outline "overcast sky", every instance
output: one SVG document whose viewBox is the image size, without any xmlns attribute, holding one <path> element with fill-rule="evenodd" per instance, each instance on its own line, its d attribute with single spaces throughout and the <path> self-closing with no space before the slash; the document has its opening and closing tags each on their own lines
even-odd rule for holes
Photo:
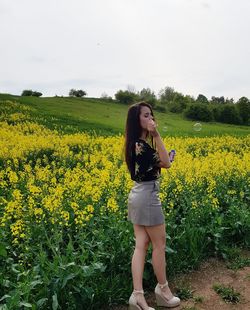
<svg viewBox="0 0 250 310">
<path fill-rule="evenodd" d="M 237 100 L 242 96 L 250 97 L 250 42 L 249 38 L 250 22 L 250 0 L 97 0 L 0 0 L 0 91 L 20 95 L 23 89 L 40 90 L 44 96 L 67 95 L 71 88 L 82 89 L 86 91 L 89 97 L 99 97 L 105 92 L 112 97 L 118 89 L 127 89 L 128 85 L 132 85 L 138 91 L 145 87 L 151 88 L 156 94 L 166 86 L 171 86 L 177 91 L 197 97 L 200 93 L 206 95 L 209 99 L 213 96 L 223 96 Z"/>
</svg>

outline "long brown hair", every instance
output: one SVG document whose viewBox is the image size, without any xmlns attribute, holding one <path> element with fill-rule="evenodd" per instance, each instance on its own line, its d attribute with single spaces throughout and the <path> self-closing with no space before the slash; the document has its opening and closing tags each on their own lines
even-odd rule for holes
<svg viewBox="0 0 250 310">
<path fill-rule="evenodd" d="M 151 111 L 152 116 L 154 117 L 151 105 L 148 103 L 143 101 L 141 102 L 135 103 L 130 106 L 128 110 L 127 118 L 126 122 L 125 137 L 124 147 L 123 149 L 125 154 L 125 160 L 129 171 L 132 175 L 134 173 L 134 169 L 135 163 L 134 161 L 135 151 L 133 146 L 136 140 L 141 136 L 142 132 L 142 128 L 140 124 L 140 119 L 141 107 L 144 106 L 148 107 Z M 151 145 L 155 150 L 155 146 L 153 143 L 153 138 L 151 135 Z M 149 133 L 148 132 L 146 137 L 148 137 Z"/>
</svg>

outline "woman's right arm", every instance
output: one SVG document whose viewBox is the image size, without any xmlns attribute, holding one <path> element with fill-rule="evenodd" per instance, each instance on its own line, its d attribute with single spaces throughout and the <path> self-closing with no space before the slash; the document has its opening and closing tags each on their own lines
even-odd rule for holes
<svg viewBox="0 0 250 310">
<path fill-rule="evenodd" d="M 158 136 L 154 136 L 154 140 L 156 144 L 157 149 L 161 162 L 157 165 L 160 167 L 165 168 L 167 169 L 171 167 L 171 164 L 168 152 L 166 149 L 164 144 L 159 134 Z"/>
<path fill-rule="evenodd" d="M 157 166 L 160 167 L 165 168 L 167 169 L 171 167 L 171 164 L 168 151 L 167 151 L 163 142 L 158 131 L 157 131 L 155 122 L 152 119 L 148 124 L 148 129 L 149 133 L 153 136 L 154 141 L 155 141 L 158 153 L 161 161 Z"/>
</svg>

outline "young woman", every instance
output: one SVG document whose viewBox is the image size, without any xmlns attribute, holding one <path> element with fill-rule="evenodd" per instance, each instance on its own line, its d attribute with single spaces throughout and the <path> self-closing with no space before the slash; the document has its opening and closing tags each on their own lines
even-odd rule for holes
<svg viewBox="0 0 250 310">
<path fill-rule="evenodd" d="M 155 274 L 158 281 L 155 290 L 157 305 L 167 307 L 174 307 L 180 305 L 180 299 L 172 294 L 169 288 L 166 276 L 165 249 L 166 236 L 165 229 L 165 219 L 159 197 L 159 185 L 161 168 L 170 168 L 171 164 L 168 152 L 165 147 L 157 130 L 151 105 L 145 102 L 140 102 L 130 106 L 128 111 L 126 124 L 125 141 L 125 158 L 127 166 L 134 184 L 128 196 L 128 218 L 133 224 L 134 232 L 136 243 L 131 265 L 134 290 L 129 299 L 129 304 L 130 310 L 155 310 L 148 306 L 144 297 L 144 293 L 142 283 L 146 251 L 150 242 L 152 243 L 152 262 Z"/>
</svg>

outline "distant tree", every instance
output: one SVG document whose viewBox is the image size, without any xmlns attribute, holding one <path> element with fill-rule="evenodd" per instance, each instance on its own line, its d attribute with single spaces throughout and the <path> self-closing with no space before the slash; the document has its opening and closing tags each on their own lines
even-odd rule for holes
<svg viewBox="0 0 250 310">
<path fill-rule="evenodd" d="M 242 123 L 242 120 L 240 116 L 239 112 L 236 107 L 236 106 L 231 104 L 227 104 L 223 106 L 221 111 L 220 120 L 222 122 L 232 124 L 238 124 Z"/>
<path fill-rule="evenodd" d="M 137 101 L 138 99 L 138 95 L 134 93 L 127 90 L 123 91 L 124 90 L 120 90 L 115 94 L 115 98 L 121 103 L 126 104 L 131 104 Z"/>
<path fill-rule="evenodd" d="M 178 92 L 175 92 L 173 99 L 168 104 L 168 108 L 170 112 L 176 113 L 180 113 L 187 107 L 188 103 L 188 99 L 182 94 Z"/>
<path fill-rule="evenodd" d="M 42 93 L 40 92 L 29 90 L 23 90 L 23 91 L 21 95 L 22 96 L 34 96 L 38 97 L 42 96 Z"/>
<path fill-rule="evenodd" d="M 23 96 L 32 96 L 32 92 L 33 94 L 32 90 L 23 90 L 22 94 L 20 95 Z"/>
<path fill-rule="evenodd" d="M 153 108 L 156 108 L 154 109 L 160 112 L 165 113 L 167 112 L 167 108 L 165 106 L 161 105 L 157 105 Z"/>
<path fill-rule="evenodd" d="M 209 103 L 209 102 L 206 96 L 205 96 L 201 94 L 199 94 L 196 100 L 196 102 L 202 103 L 206 103 L 205 104 Z"/>
<path fill-rule="evenodd" d="M 250 120 L 250 102 L 248 98 L 246 97 L 241 97 L 236 104 L 237 109 L 239 112 L 241 119 L 242 117 L 243 123 L 247 124 Z"/>
<path fill-rule="evenodd" d="M 211 99 L 211 103 L 218 104 L 224 104 L 225 102 L 224 96 L 218 97 L 212 96 Z"/>
<path fill-rule="evenodd" d="M 75 95 L 76 90 L 74 89 L 70 89 L 69 94 L 69 96 L 74 97 L 72 96 L 76 96 Z"/>
<path fill-rule="evenodd" d="M 169 111 L 173 113 L 180 113 L 184 110 L 183 109 L 182 105 L 178 102 L 173 101 L 169 103 L 168 106 L 168 111 Z"/>
<path fill-rule="evenodd" d="M 104 93 L 101 94 L 101 99 L 108 101 L 113 101 L 113 99 L 110 95 L 109 97 L 108 94 L 104 92 Z"/>
<path fill-rule="evenodd" d="M 33 93 L 32 91 L 32 96 L 34 96 L 38 97 L 42 96 L 42 93 L 40 92 L 34 91 Z"/>
<path fill-rule="evenodd" d="M 218 122 L 222 121 L 221 120 L 221 115 L 223 105 L 222 107 L 222 105 L 214 104 L 213 105 L 212 104 L 210 108 L 211 110 L 213 115 L 213 119 Z"/>
<path fill-rule="evenodd" d="M 194 101 L 192 97 L 190 96 L 185 96 L 181 93 L 174 90 L 174 88 L 168 86 L 160 90 L 159 95 L 159 102 L 164 105 L 168 107 L 166 108 L 171 112 L 175 113 L 179 113 L 183 111 L 187 106 L 189 103 Z"/>
<path fill-rule="evenodd" d="M 71 89 L 69 92 L 69 96 L 74 97 L 82 97 L 87 95 L 87 93 L 85 91 L 81 90 Z"/>
<path fill-rule="evenodd" d="M 76 97 L 83 97 L 87 95 L 87 93 L 86 92 L 82 90 L 78 90 L 76 94 Z"/>
<path fill-rule="evenodd" d="M 153 108 L 156 104 L 157 100 L 155 93 L 151 90 L 149 89 L 151 88 L 143 88 L 139 93 L 139 100 L 144 101 L 145 101 L 151 105 Z"/>
<path fill-rule="evenodd" d="M 169 102 L 173 101 L 175 93 L 174 88 L 168 86 L 164 88 L 159 91 L 159 95 L 160 103 L 165 104 L 169 103 Z"/>
<path fill-rule="evenodd" d="M 209 107 L 209 106 L 199 103 L 195 103 L 190 105 L 184 110 L 184 116 L 190 119 L 195 120 L 206 121 L 206 122 L 214 120 L 213 119 L 213 115 Z"/>
<path fill-rule="evenodd" d="M 234 98 L 229 98 L 231 99 L 227 98 L 225 100 L 225 104 L 234 104 Z"/>
<path fill-rule="evenodd" d="M 187 103 L 187 104 L 191 104 L 196 102 L 195 98 L 194 97 L 189 95 L 185 95 L 185 99 Z"/>
</svg>

